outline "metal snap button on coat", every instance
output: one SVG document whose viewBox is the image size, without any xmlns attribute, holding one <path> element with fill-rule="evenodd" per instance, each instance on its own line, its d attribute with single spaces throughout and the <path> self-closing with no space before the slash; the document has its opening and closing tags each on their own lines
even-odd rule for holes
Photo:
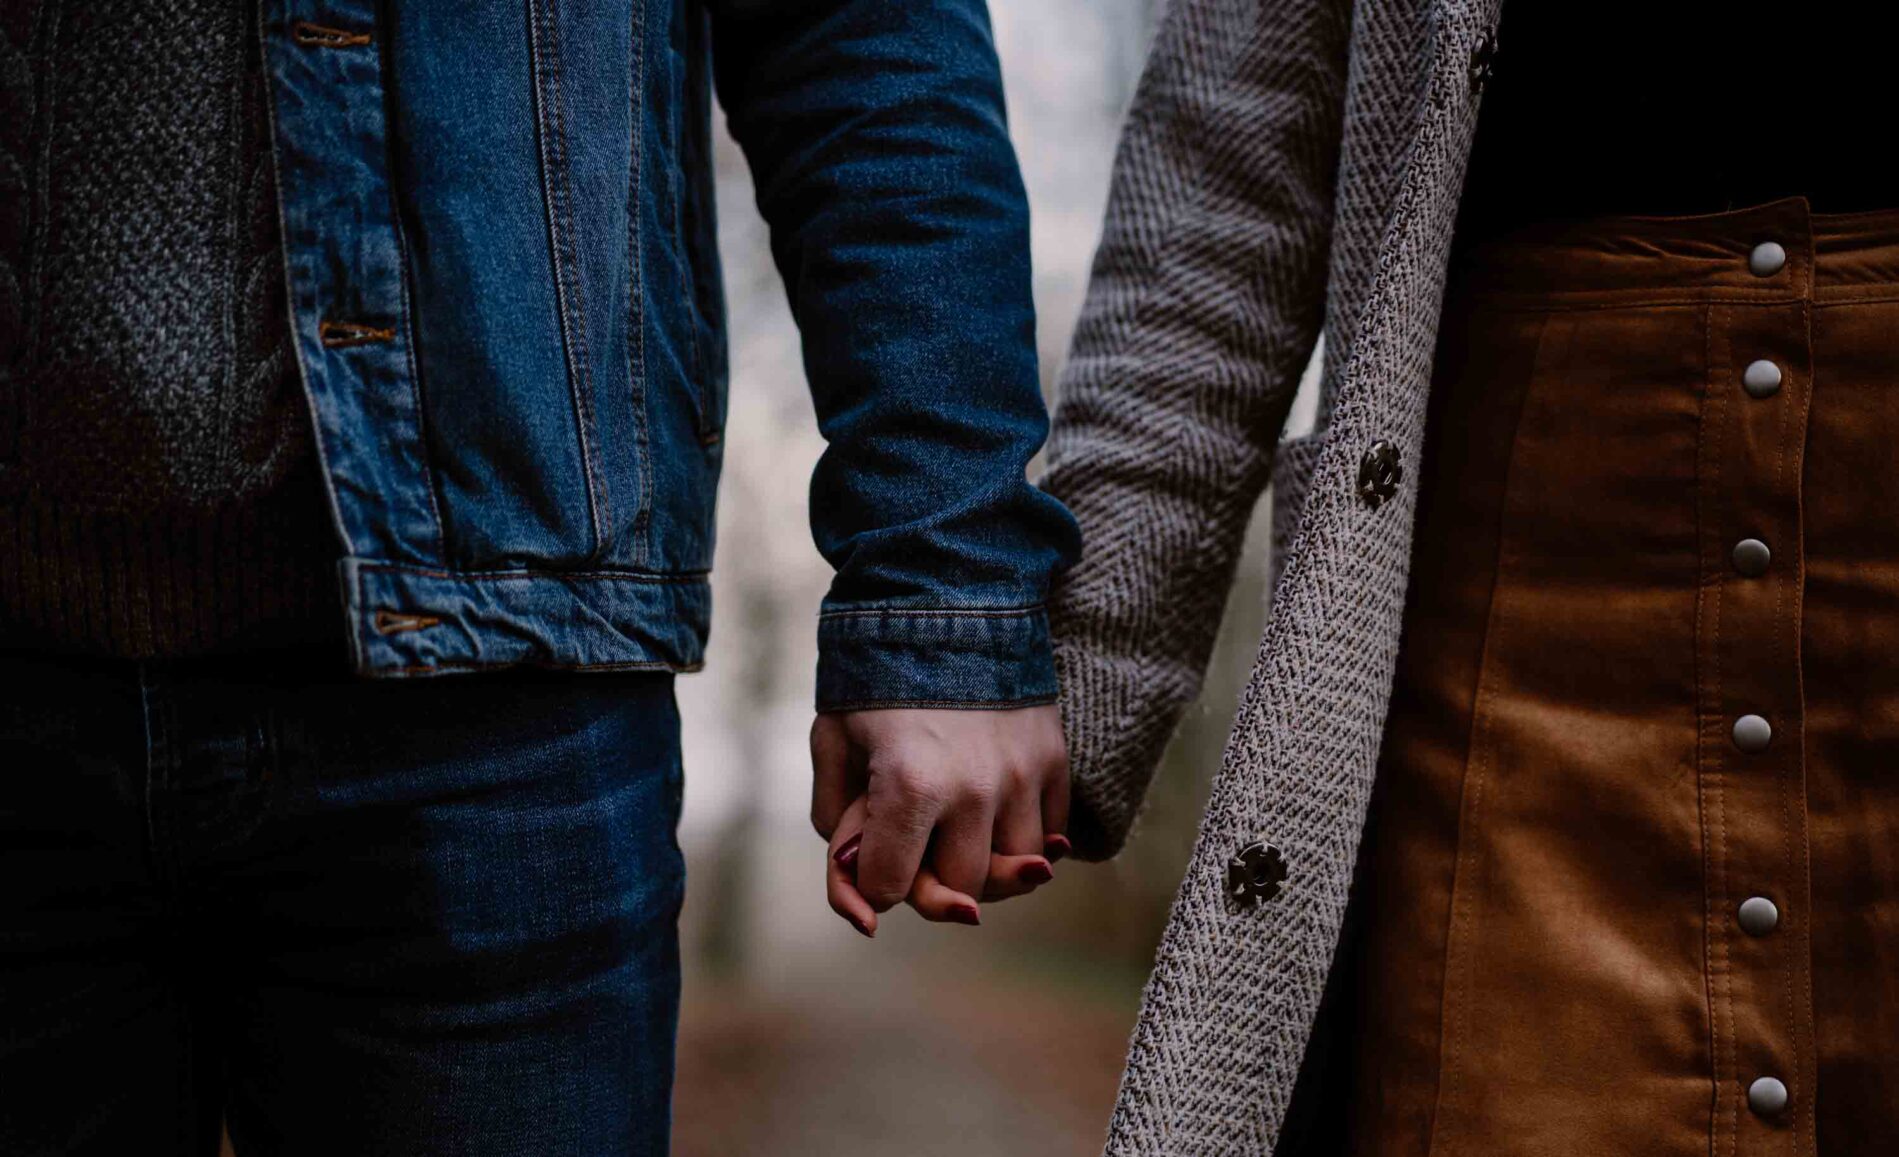
<svg viewBox="0 0 1899 1157">
<path fill-rule="evenodd" d="M 1768 898 L 1756 896 L 1743 901 L 1737 912 L 1738 923 L 1747 934 L 1758 937 L 1767 935 L 1777 927 L 1779 916 L 1778 907 Z"/>
<path fill-rule="evenodd" d="M 1771 551 L 1763 541 L 1755 538 L 1747 538 L 1739 541 L 1733 548 L 1731 556 L 1734 567 L 1741 575 L 1749 577 L 1757 577 L 1767 571 L 1771 560 Z"/>
<path fill-rule="evenodd" d="M 1736 747 L 1747 753 L 1756 753 L 1765 749 L 1771 740 L 1772 730 L 1768 721 L 1763 717 L 1756 714 L 1748 714 L 1740 717 L 1734 722 L 1732 729 L 1732 738 Z"/>
<path fill-rule="evenodd" d="M 1751 251 L 1748 260 L 1750 271 L 1758 276 L 1770 276 L 1780 271 L 1785 265 L 1787 257 L 1785 250 L 1778 242 L 1766 241 L 1758 244 Z"/>
<path fill-rule="evenodd" d="M 1748 1103 L 1751 1110 L 1758 1115 L 1765 1117 L 1777 1115 L 1784 1110 L 1789 1100 L 1789 1093 L 1784 1083 L 1774 1077 L 1761 1077 L 1752 1082 L 1748 1089 Z"/>
<path fill-rule="evenodd" d="M 1758 399 L 1770 397 L 1776 393 L 1782 384 L 1783 376 L 1781 368 L 1771 360 L 1761 359 L 1751 363 L 1745 368 L 1742 380 L 1744 388 L 1749 395 Z"/>
<path fill-rule="evenodd" d="M 1357 482 L 1358 495 L 1367 505 L 1375 509 L 1396 494 L 1403 474 L 1397 449 L 1387 441 L 1378 440 L 1362 456 Z"/>
<path fill-rule="evenodd" d="M 1276 846 L 1259 839 L 1233 855 L 1227 866 L 1228 896 L 1242 908 L 1276 898 L 1288 876 L 1288 865 L 1283 853 Z"/>
</svg>

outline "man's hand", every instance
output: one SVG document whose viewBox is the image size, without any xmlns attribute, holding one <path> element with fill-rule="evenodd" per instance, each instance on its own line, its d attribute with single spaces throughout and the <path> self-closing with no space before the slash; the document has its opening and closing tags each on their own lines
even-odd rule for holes
<svg viewBox="0 0 1899 1157">
<path fill-rule="evenodd" d="M 866 935 L 874 933 L 878 914 L 907 899 L 927 918 L 974 924 L 980 918 L 975 898 L 996 899 L 1021 894 L 1050 878 L 1049 861 L 1065 850 L 1069 776 L 1058 707 L 1052 705 L 1008 710 L 886 709 L 819 715 L 810 734 L 814 771 L 812 823 L 829 842 L 828 891 L 832 907 Z"/>
</svg>

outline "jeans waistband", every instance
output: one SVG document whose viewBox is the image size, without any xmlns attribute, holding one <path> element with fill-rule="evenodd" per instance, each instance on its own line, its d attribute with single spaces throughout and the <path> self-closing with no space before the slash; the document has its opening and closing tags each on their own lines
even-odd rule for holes
<svg viewBox="0 0 1899 1157">
<path fill-rule="evenodd" d="M 1899 209 L 1843 214 L 1814 214 L 1805 198 L 1792 198 L 1743 209 L 1699 216 L 1665 217 L 1615 216 L 1533 226 L 1480 242 L 1460 252 L 1452 265 L 1452 282 L 1460 291 L 1491 303 L 1536 308 L 1583 308 L 1714 301 L 1767 302 L 1857 300 L 1899 294 Z"/>
</svg>

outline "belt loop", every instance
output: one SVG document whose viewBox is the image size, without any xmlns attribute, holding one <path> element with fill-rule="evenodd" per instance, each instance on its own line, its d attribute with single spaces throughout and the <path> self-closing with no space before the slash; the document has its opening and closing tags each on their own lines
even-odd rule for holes
<svg viewBox="0 0 1899 1157">
<path fill-rule="evenodd" d="M 1803 301 L 1811 303 L 1815 281 L 1816 249 L 1811 207 L 1809 202 L 1803 195 L 1792 199 L 1789 207 L 1793 230 L 1786 244 L 1789 252 L 1794 292 Z"/>
<path fill-rule="evenodd" d="M 1795 202 L 1800 210 L 1800 261 L 1795 271 L 1796 283 L 1802 302 L 1814 303 L 1814 263 L 1820 258 L 1814 240 L 1814 206 L 1805 198 L 1796 198 Z"/>
</svg>

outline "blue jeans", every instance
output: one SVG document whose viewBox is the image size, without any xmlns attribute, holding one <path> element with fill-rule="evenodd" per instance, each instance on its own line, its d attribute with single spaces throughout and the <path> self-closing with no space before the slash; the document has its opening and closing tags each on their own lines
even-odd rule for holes
<svg viewBox="0 0 1899 1157">
<path fill-rule="evenodd" d="M 677 717 L 669 674 L 503 674 L 380 683 L 274 675 L 266 663 L 117 664 L 0 656 L 0 1125 L 0 1154 L 215 1155 L 222 1120 L 242 1157 L 278 1154 L 655 1155 L 666 1153 L 679 978 L 676 925 L 684 873 L 675 833 L 681 794 Z"/>
</svg>

